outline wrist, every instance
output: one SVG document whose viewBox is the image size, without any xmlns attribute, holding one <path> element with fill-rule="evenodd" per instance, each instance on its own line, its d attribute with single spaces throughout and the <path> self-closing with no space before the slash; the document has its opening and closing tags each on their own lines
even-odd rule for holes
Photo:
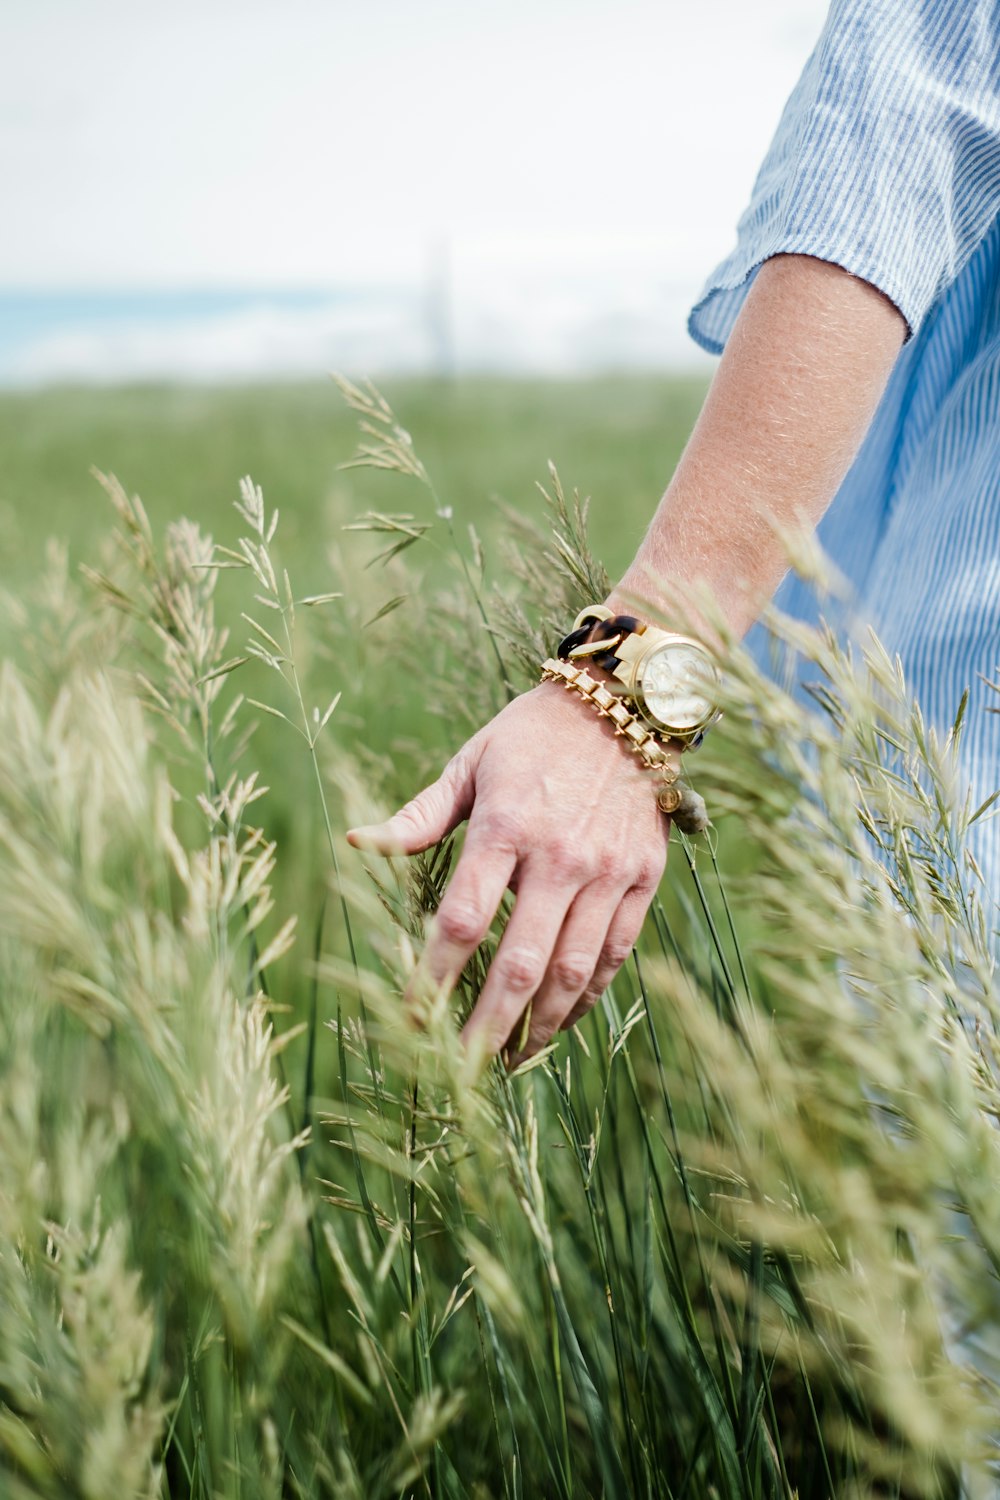
<svg viewBox="0 0 1000 1500">
<path fill-rule="evenodd" d="M 707 637 L 708 633 L 701 618 L 697 617 L 698 628 L 694 628 L 692 612 L 679 607 L 677 600 L 653 599 L 638 587 L 629 587 L 624 580 L 602 601 L 617 615 L 628 615 L 634 617 L 643 625 L 650 625 L 658 629 L 703 640 Z"/>
<path fill-rule="evenodd" d="M 755 617 L 739 606 L 732 592 L 732 583 L 704 571 L 679 568 L 670 572 L 664 565 L 636 558 L 602 601 L 615 615 L 633 615 L 642 622 L 700 642 L 715 655 L 724 655 L 727 639 L 745 634 Z"/>
</svg>

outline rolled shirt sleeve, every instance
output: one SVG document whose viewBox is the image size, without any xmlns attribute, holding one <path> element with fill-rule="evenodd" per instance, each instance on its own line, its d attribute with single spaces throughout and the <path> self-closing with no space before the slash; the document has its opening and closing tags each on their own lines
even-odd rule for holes
<svg viewBox="0 0 1000 1500">
<path fill-rule="evenodd" d="M 688 321 L 692 337 L 711 353 L 722 351 L 756 271 L 767 258 L 780 253 L 806 254 L 830 261 L 879 288 L 900 310 L 912 335 L 979 245 L 1000 211 L 1000 0 L 833 0 L 823 33 L 787 105 L 739 226 L 737 247 L 711 275 Z"/>
</svg>

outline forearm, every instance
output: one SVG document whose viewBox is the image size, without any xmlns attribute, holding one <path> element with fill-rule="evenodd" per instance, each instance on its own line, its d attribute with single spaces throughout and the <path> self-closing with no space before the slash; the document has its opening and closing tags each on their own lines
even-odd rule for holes
<svg viewBox="0 0 1000 1500">
<path fill-rule="evenodd" d="M 903 341 L 906 326 L 899 312 L 880 292 L 834 265 L 804 256 L 778 256 L 761 267 L 730 338 L 692 436 L 635 559 L 608 601 L 617 609 L 634 610 L 640 600 L 671 624 L 685 623 L 678 599 L 706 586 L 731 629 L 743 635 L 775 590 L 788 566 L 782 529 L 816 524 L 834 496 L 862 442 Z"/>
</svg>

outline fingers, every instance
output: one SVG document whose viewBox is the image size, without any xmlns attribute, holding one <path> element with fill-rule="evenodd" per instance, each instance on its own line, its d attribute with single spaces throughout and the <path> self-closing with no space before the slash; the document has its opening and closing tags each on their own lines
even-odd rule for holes
<svg viewBox="0 0 1000 1500">
<path fill-rule="evenodd" d="M 514 872 L 517 856 L 515 844 L 496 837 L 488 825 L 472 818 L 459 861 L 431 924 L 422 957 L 410 989 L 412 993 L 428 985 L 436 989 L 453 985 L 467 962 L 486 935 Z"/>
<path fill-rule="evenodd" d="M 515 1049 L 510 1058 L 510 1066 L 515 1067 L 546 1045 L 592 983 L 598 964 L 603 961 L 609 931 L 624 898 L 623 891 L 600 880 L 589 883 L 577 894 L 569 909 L 542 981 L 531 1003 L 526 1035 L 511 1034 L 507 1044 Z M 520 1018 L 515 1027 L 516 1034 L 522 1031 Z"/>
<path fill-rule="evenodd" d="M 561 1030 L 569 1029 L 590 1010 L 626 961 L 637 940 L 647 911 L 655 891 L 655 886 L 632 886 L 625 895 L 610 924 L 604 939 L 599 958 L 589 982 L 573 1005 L 558 1023 Z"/>
<path fill-rule="evenodd" d="M 575 891 L 573 884 L 556 882 L 540 860 L 537 864 L 525 864 L 520 875 L 515 906 L 475 1007 L 462 1032 L 463 1042 L 477 1053 L 490 1054 L 499 1051 L 543 982 Z"/>
<path fill-rule="evenodd" d="M 438 779 L 418 794 L 392 817 L 382 823 L 357 827 L 347 832 L 347 839 L 354 847 L 385 855 L 410 855 L 422 852 L 441 840 L 469 815 L 474 800 L 475 772 L 479 756 L 478 739 L 472 739 L 448 764 Z"/>
</svg>

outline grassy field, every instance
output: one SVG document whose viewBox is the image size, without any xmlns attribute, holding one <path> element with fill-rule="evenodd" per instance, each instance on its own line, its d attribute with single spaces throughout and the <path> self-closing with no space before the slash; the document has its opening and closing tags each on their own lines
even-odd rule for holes
<svg viewBox="0 0 1000 1500">
<path fill-rule="evenodd" d="M 697 381 L 613 379 L 578 384 L 401 382 L 388 391 L 433 481 L 340 466 L 354 453 L 358 425 L 333 388 L 62 391 L 0 397 L 3 670 L 0 674 L 0 1495 L 9 1500 L 699 1500 L 957 1500 L 963 1464 L 974 1495 L 988 1494 L 998 1390 L 956 1351 L 960 1327 L 988 1340 L 1000 1329 L 1000 1023 L 991 934 L 962 845 L 971 810 L 956 803 L 947 758 L 885 658 L 852 659 L 818 632 L 799 641 L 828 684 L 830 713 L 806 713 L 734 647 L 725 667 L 730 709 L 696 760 L 714 828 L 694 840 L 672 837 L 668 875 L 636 950 L 591 1015 L 527 1070 L 471 1073 L 450 1018 L 476 1001 L 502 919 L 420 1029 L 400 1024 L 400 993 L 448 876 L 448 845 L 410 861 L 369 860 L 345 848 L 346 824 L 413 791 L 507 692 L 481 616 L 503 632 L 524 684 L 544 643 L 594 589 L 597 570 L 570 505 L 545 511 L 534 488 L 549 461 L 593 499 L 591 543 L 613 574 L 625 564 L 677 457 L 702 395 Z M 120 477 L 110 495 L 87 474 L 91 464 Z M 374 554 L 413 535 L 413 544 L 384 564 Z"/>
<path fill-rule="evenodd" d="M 363 570 L 377 550 L 369 537 L 344 533 L 343 526 L 368 509 L 409 510 L 433 522 L 433 506 L 420 487 L 393 476 L 340 469 L 354 451 L 357 424 L 333 384 L 215 389 L 158 387 L 54 391 L 0 396 L 0 580 L 13 587 L 41 570 L 47 538 L 63 538 L 72 564 L 95 562 L 112 517 L 106 498 L 90 474 L 91 467 L 115 474 L 129 493 L 139 494 L 157 532 L 184 514 L 222 543 L 236 535 L 233 506 L 243 474 L 262 486 L 267 504 L 282 511 L 277 551 L 301 595 L 330 589 L 334 560 L 356 579 L 363 619 L 373 617 L 394 591 L 379 569 Z M 554 460 L 567 484 L 590 496 L 593 546 L 613 574 L 626 565 L 672 470 L 699 407 L 704 385 L 695 379 L 619 378 L 573 383 L 476 380 L 453 385 L 429 381 L 390 384 L 387 393 L 414 437 L 442 504 L 452 507 L 458 532 L 476 526 L 496 582 L 498 542 L 507 532 L 504 505 L 541 520 L 543 512 L 536 486 Z M 398 619 L 355 645 L 354 683 L 343 683 L 346 714 L 365 713 L 364 731 L 382 752 L 415 735 L 437 757 L 454 743 L 438 720 L 421 712 L 418 671 L 399 671 L 398 647 L 406 629 Z M 432 588 L 448 574 L 437 550 L 425 546 L 412 559 L 417 580 Z M 223 616 L 234 616 L 223 589 L 218 603 Z"/>
<path fill-rule="evenodd" d="M 241 476 L 250 475 L 281 515 L 275 553 L 301 596 L 342 588 L 350 594 L 350 613 L 334 604 L 323 623 L 328 661 L 311 657 L 307 669 L 318 699 L 343 691 L 338 721 L 357 744 L 381 759 L 386 796 L 404 799 L 458 747 L 469 727 L 445 719 L 436 709 L 430 678 L 442 667 L 433 642 L 411 638 L 405 608 L 366 628 L 387 601 L 404 592 L 427 595 L 446 587 L 455 570 L 434 538 L 444 531 L 424 488 L 399 476 L 343 469 L 355 449 L 358 421 L 332 383 L 223 389 L 163 387 L 58 390 L 0 396 L 0 586 L 27 591 L 44 566 L 47 539 L 59 537 L 68 547 L 71 577 L 81 563 L 97 565 L 112 525 L 112 508 L 90 470 L 114 474 L 129 493 L 140 496 L 156 534 L 184 515 L 221 543 L 232 545 L 239 525 L 233 508 Z M 625 567 L 668 479 L 700 405 L 704 385 L 696 379 L 612 377 L 595 381 L 554 383 L 481 379 L 452 384 L 429 380 L 390 383 L 386 393 L 417 444 L 442 506 L 451 506 L 461 545 L 472 525 L 483 539 L 486 589 L 505 581 L 500 547 L 509 533 L 507 506 L 541 522 L 545 514 L 537 488 L 552 460 L 566 483 L 593 497 L 590 514 L 593 545 L 613 574 Z M 290 744 L 262 754 L 262 773 L 269 786 L 268 831 L 296 855 L 282 868 L 296 887 L 287 893 L 292 908 L 311 907 L 319 852 L 306 762 Z M 371 536 L 345 532 L 344 526 L 369 510 L 408 512 L 435 525 L 427 541 L 407 554 L 405 578 L 368 564 L 380 549 Z M 218 615 L 231 627 L 234 652 L 245 638 L 247 597 L 223 575 L 217 594 Z M 240 684 L 250 696 L 260 697 L 264 680 L 252 664 Z M 16 629 L 7 624 L 7 643 L 16 652 Z"/>
<path fill-rule="evenodd" d="M 249 473 L 283 514 L 282 549 L 304 592 L 323 587 L 326 551 L 352 514 L 383 503 L 404 510 L 398 483 L 379 484 L 377 475 L 338 472 L 355 447 L 356 423 L 333 384 L 216 389 L 160 387 L 53 391 L 0 395 L 0 499 L 2 566 L 8 580 L 38 566 L 45 537 L 62 535 L 76 558 L 90 554 L 108 524 L 107 504 L 89 476 L 91 466 L 115 473 L 129 491 L 139 493 L 156 527 L 185 513 L 218 537 L 233 532 L 232 507 L 239 477 Z M 413 432 L 444 502 L 489 537 L 501 523 L 495 501 L 539 513 L 535 482 L 546 477 L 546 462 L 555 461 L 567 482 L 593 495 L 592 524 L 595 547 L 613 572 L 625 566 L 671 472 L 700 405 L 704 387 L 698 379 L 612 377 L 582 382 L 537 382 L 493 380 L 390 382 L 385 389 L 403 424 Z"/>
</svg>

